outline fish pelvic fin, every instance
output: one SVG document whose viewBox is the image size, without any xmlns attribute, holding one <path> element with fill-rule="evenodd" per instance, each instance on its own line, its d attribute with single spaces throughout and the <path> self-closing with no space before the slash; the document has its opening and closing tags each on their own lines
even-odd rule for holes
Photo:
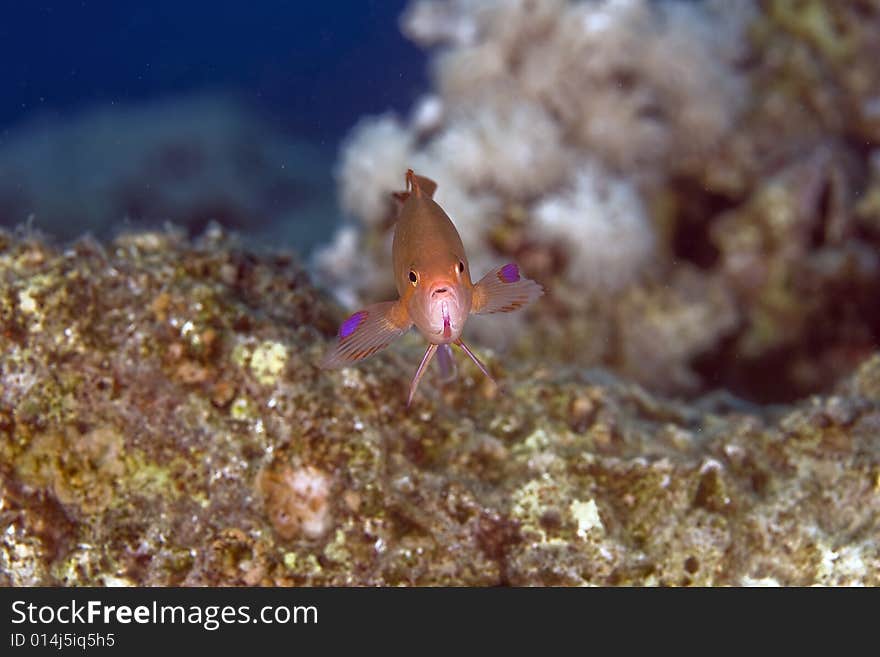
<svg viewBox="0 0 880 657">
<path fill-rule="evenodd" d="M 471 312 L 475 314 L 488 314 L 514 311 L 526 306 L 534 301 L 544 293 L 543 287 L 535 281 L 521 276 L 518 265 L 510 263 L 489 272 L 474 286 Z"/>
<path fill-rule="evenodd" d="M 438 349 L 438 344 L 429 344 L 421 362 L 412 380 L 408 395 L 407 404 L 406 404 L 409 409 L 420 381 L 427 370 L 427 368 Z"/>
<path fill-rule="evenodd" d="M 478 368 L 494 385 L 499 392 L 503 393 L 504 390 L 497 380 L 492 376 L 488 369 L 475 353 L 460 339 L 455 342 L 474 363 Z"/>
<path fill-rule="evenodd" d="M 352 314 L 341 324 L 335 345 L 324 357 L 320 364 L 322 368 L 329 369 L 343 367 L 371 356 L 387 347 L 411 327 L 412 322 L 403 304 L 399 300 L 373 304 Z"/>
</svg>

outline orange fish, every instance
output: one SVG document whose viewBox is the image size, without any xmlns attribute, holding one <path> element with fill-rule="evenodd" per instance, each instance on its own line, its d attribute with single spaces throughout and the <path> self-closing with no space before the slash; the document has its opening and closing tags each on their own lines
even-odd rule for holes
<svg viewBox="0 0 880 657">
<path fill-rule="evenodd" d="M 453 367 L 451 343 L 459 346 L 484 374 L 494 382 L 486 367 L 461 339 L 464 324 L 470 314 L 486 314 L 514 311 L 527 305 L 543 294 L 543 288 L 537 283 L 521 276 L 517 264 L 507 264 L 488 273 L 476 284 L 472 283 L 467 259 L 459 234 L 447 214 L 432 198 L 437 183 L 417 175 L 410 168 L 406 175 L 408 191 L 394 194 L 401 204 L 394 234 L 392 251 L 393 271 L 399 295 L 399 300 L 373 304 L 352 314 L 340 326 L 337 344 L 323 359 L 322 368 L 342 367 L 368 357 L 385 348 L 414 325 L 430 343 L 411 383 L 407 403 L 409 407 L 424 372 L 436 353 L 442 374 L 449 376 Z"/>
</svg>

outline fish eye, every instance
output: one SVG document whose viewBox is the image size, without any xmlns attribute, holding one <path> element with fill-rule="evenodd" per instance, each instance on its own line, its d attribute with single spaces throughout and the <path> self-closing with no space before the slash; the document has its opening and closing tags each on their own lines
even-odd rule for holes
<svg viewBox="0 0 880 657">
<path fill-rule="evenodd" d="M 410 270 L 409 275 L 409 279 L 411 283 L 415 286 L 416 285 L 418 281 L 418 277 L 415 271 L 414 270 Z"/>
<path fill-rule="evenodd" d="M 459 274 L 463 274 L 465 269 L 465 265 L 464 265 L 463 261 L 459 261 L 458 266 L 458 272 Z"/>
</svg>

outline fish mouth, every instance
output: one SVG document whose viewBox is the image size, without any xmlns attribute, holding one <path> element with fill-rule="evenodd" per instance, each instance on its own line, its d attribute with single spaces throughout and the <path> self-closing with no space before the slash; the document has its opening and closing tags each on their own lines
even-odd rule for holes
<svg viewBox="0 0 880 657">
<path fill-rule="evenodd" d="M 456 319 L 458 310 L 454 299 L 449 298 L 440 300 L 433 304 L 433 308 L 430 314 L 433 318 L 430 333 L 445 341 L 450 341 L 455 338 L 458 328 L 458 322 Z"/>
<path fill-rule="evenodd" d="M 429 291 L 424 300 L 424 311 L 423 334 L 431 340 L 440 343 L 446 343 L 454 341 L 461 332 L 462 314 L 459 291 L 453 286 L 449 284 L 438 284 Z"/>
<path fill-rule="evenodd" d="M 441 302 L 441 313 L 443 320 L 443 327 L 442 331 L 444 339 L 449 339 L 451 336 L 451 319 L 449 313 L 448 304 L 449 303 L 445 300 Z"/>
</svg>

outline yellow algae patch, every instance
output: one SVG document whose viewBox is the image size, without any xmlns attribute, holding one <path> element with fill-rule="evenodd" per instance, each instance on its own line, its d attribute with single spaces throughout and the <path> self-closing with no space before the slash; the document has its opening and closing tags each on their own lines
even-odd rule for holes
<svg viewBox="0 0 880 657">
<path fill-rule="evenodd" d="M 288 351 L 285 345 L 271 341 L 265 341 L 256 347 L 251 356 L 250 365 L 251 370 L 260 383 L 267 385 L 274 383 L 283 371 L 288 359 Z"/>
<path fill-rule="evenodd" d="M 576 534 L 581 538 L 585 538 L 590 531 L 594 529 L 604 530 L 595 500 L 591 499 L 585 502 L 577 500 L 573 501 L 570 506 L 570 511 L 577 524 Z"/>
<path fill-rule="evenodd" d="M 37 302 L 27 289 L 19 292 L 18 298 L 19 308 L 22 313 L 29 314 L 34 314 L 37 310 Z"/>
<path fill-rule="evenodd" d="M 83 435 L 71 428 L 39 434 L 31 443 L 28 450 L 19 461 L 18 474 L 31 484 L 46 488 L 66 507 L 79 510 L 83 514 L 97 514 L 111 506 L 125 474 L 124 443 L 122 436 L 114 428 L 107 426 L 96 428 Z"/>
</svg>

